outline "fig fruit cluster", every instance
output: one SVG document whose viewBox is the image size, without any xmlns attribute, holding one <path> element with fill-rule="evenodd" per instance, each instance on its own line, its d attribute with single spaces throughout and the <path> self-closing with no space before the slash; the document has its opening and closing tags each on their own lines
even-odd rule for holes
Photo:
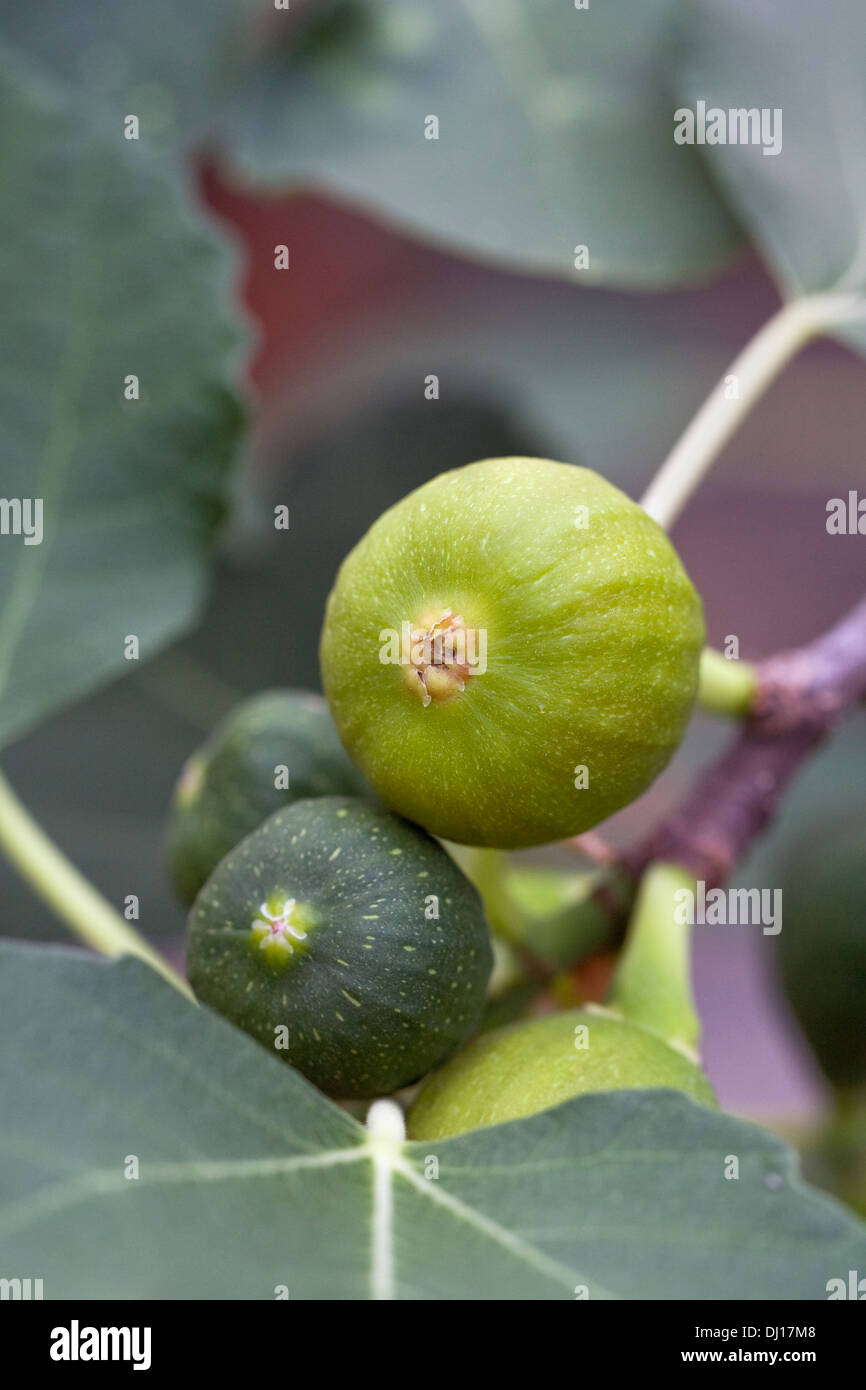
<svg viewBox="0 0 866 1390">
<path fill-rule="evenodd" d="M 189 914 L 188 974 L 196 995 L 331 1095 L 344 1100 L 389 1094 L 427 1077 L 411 1112 L 411 1134 L 431 1138 L 532 1113 L 583 1091 L 630 1086 L 673 1086 L 706 1101 L 713 1097 L 696 1064 L 647 1030 L 606 1015 L 561 1014 L 477 1036 L 492 964 L 490 934 L 481 898 L 441 842 L 506 849 L 541 844 L 584 831 L 637 797 L 665 766 L 683 735 L 694 699 L 704 632 L 700 602 L 668 538 L 646 514 L 612 485 L 587 470 L 546 459 L 490 459 L 437 477 L 383 514 L 343 563 L 328 602 L 320 647 L 326 703 L 303 692 L 272 691 L 244 702 L 186 764 L 175 795 L 169 830 L 169 865 Z M 576 1029 L 586 1026 L 591 1043 L 584 1052 L 571 1045 Z"/>
</svg>

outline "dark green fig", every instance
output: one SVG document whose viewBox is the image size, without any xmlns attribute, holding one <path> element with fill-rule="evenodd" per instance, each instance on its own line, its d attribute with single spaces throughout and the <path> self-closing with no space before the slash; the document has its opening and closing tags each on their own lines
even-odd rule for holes
<svg viewBox="0 0 866 1390">
<path fill-rule="evenodd" d="M 272 815 L 224 858 L 197 897 L 188 922 L 188 976 L 197 997 L 270 1048 L 327 1093 L 340 1098 L 365 1098 L 389 1093 L 418 1079 L 445 1059 L 463 1042 L 478 1022 L 493 958 L 479 895 L 438 843 L 417 827 L 361 799 L 326 797 L 297 803 Z"/>
<path fill-rule="evenodd" d="M 326 795 L 364 795 L 369 790 L 342 747 L 323 698 L 305 691 L 273 690 L 251 697 L 240 703 L 186 763 L 174 793 L 168 829 L 168 854 L 173 881 L 182 900 L 189 904 L 221 858 L 271 813 L 297 800 Z"/>
</svg>

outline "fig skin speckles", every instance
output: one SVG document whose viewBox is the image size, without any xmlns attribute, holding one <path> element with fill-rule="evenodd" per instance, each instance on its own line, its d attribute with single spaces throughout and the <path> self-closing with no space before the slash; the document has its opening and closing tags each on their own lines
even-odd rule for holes
<svg viewBox="0 0 866 1390">
<path fill-rule="evenodd" d="M 189 905 L 220 859 L 269 815 L 291 802 L 321 795 L 369 795 L 369 789 L 343 749 L 324 700 L 319 695 L 299 690 L 269 690 L 248 698 L 238 704 L 185 765 L 176 788 L 170 814 L 167 837 L 169 865 L 178 895 Z M 289 786 L 282 774 L 277 785 L 276 768 L 287 770 Z"/>
<path fill-rule="evenodd" d="M 250 1034 L 327 1093 L 341 1099 L 382 1096 L 411 1083 L 445 1060 L 476 1028 L 493 959 L 479 895 L 442 848 L 421 829 L 360 798 L 323 797 L 296 803 L 272 815 L 224 858 L 197 897 L 189 916 L 187 972 L 197 997 Z"/>
<path fill-rule="evenodd" d="M 541 844 L 583 832 L 636 798 L 664 768 L 684 735 L 696 692 L 704 628 L 700 601 L 667 536 L 643 510 L 610 483 L 586 469 L 542 459 L 507 458 L 482 461 L 438 476 L 384 513 L 345 559 L 328 602 L 320 649 L 324 689 L 342 741 L 374 789 L 393 810 L 454 843 L 511 848 Z M 432 657 L 422 646 L 396 657 L 396 633 L 454 639 Z"/>
<path fill-rule="evenodd" d="M 696 1101 L 715 1108 L 714 1092 L 698 1065 L 655 1033 L 598 1009 L 586 1008 L 510 1025 L 479 1037 L 424 1082 L 408 1118 L 408 1136 L 414 1140 L 433 1140 L 535 1114 L 581 1094 L 600 1091 L 664 1087 L 683 1091 Z"/>
</svg>

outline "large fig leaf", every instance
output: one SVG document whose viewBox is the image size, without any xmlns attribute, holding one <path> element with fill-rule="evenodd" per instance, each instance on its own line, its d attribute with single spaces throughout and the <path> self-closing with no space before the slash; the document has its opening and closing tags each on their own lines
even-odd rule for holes
<svg viewBox="0 0 866 1390">
<path fill-rule="evenodd" d="M 72 951 L 0 944 L 0 1243 L 6 1275 L 39 1273 L 46 1298 L 273 1299 L 287 1292 L 292 1299 L 518 1299 L 631 1298 L 822 1299 L 828 1280 L 866 1264 L 866 1231 L 842 1207 L 802 1186 L 787 1147 L 755 1127 L 700 1107 L 672 1091 L 634 1091 L 583 1097 L 530 1119 L 424 1146 L 374 1137 L 287 1066 L 215 1016 L 188 1003 L 138 961 L 96 962 Z M 735 1156 L 739 1178 L 725 1178 Z"/>
<path fill-rule="evenodd" d="M 862 300 L 866 294 L 866 168 L 862 157 L 866 132 L 866 9 L 860 0 L 790 0 L 781 8 L 775 0 L 697 0 L 688 6 L 681 90 L 688 106 L 704 101 L 706 109 L 765 112 L 765 141 L 708 143 L 701 147 L 712 170 L 752 234 L 786 296 L 827 292 Z M 866 352 L 866 302 L 855 315 L 834 316 L 828 325 L 842 338 Z"/>
<path fill-rule="evenodd" d="M 0 435 L 3 497 L 10 508 L 0 540 L 0 744 L 125 668 L 137 657 L 143 660 L 191 621 L 201 601 L 208 545 L 221 514 L 243 415 L 233 387 L 241 338 L 229 304 L 229 260 L 222 242 L 194 212 L 182 185 L 135 141 L 90 120 L 86 103 L 23 70 L 4 53 L 0 58 L 0 245 L 0 343 L 4 365 L 0 386 Z"/>
<path fill-rule="evenodd" d="M 215 107 L 242 80 L 247 64 L 267 37 L 267 22 L 280 25 L 272 0 L 160 0 L 74 0 L 41 0 L 38 5 L 21 4 L 18 0 L 0 0 L 0 36 L 52 75 L 82 88 L 91 109 L 96 108 L 119 129 L 126 114 L 138 115 L 142 140 L 158 150 L 189 144 L 206 130 Z"/>
<path fill-rule="evenodd" d="M 715 268 L 740 237 L 731 216 L 707 175 L 698 151 L 675 146 L 669 67 L 678 0 L 622 0 L 581 9 L 558 0 L 331 0 L 310 4 L 231 105 L 220 125 L 220 144 L 240 176 L 257 184 L 281 188 L 322 187 L 391 218 L 417 235 L 470 255 L 580 280 L 650 288 L 697 278 Z M 575 270 L 575 246 L 588 247 L 588 263 Z"/>
</svg>

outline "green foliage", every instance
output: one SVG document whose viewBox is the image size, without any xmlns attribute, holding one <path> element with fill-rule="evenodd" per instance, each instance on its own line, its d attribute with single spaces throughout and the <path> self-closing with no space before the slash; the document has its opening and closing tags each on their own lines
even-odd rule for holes
<svg viewBox="0 0 866 1390">
<path fill-rule="evenodd" d="M 266 16 L 274 17 L 274 6 L 266 0 L 186 0 L 179 6 L 171 0 L 79 0 L 72 6 L 64 0 L 41 0 L 39 7 L 0 0 L 0 30 L 5 40 L 77 92 L 80 99 L 118 133 L 127 113 L 139 116 L 142 141 L 154 148 L 168 151 L 179 146 L 188 146 L 207 129 L 219 104 L 241 82 L 261 40 L 261 20 Z"/>
<path fill-rule="evenodd" d="M 244 422 L 236 381 L 243 343 L 225 240 L 199 216 L 174 157 L 207 137 L 227 176 L 274 190 L 326 190 L 433 245 L 505 269 L 600 287 L 663 289 L 707 278 L 748 232 L 787 296 L 833 292 L 850 303 L 828 317 L 829 331 L 865 351 L 866 211 L 861 173 L 866 25 L 860 0 L 790 1 L 783 24 L 773 0 L 628 0 L 579 12 L 562 1 L 324 0 L 287 15 L 263 0 L 46 1 L 35 7 L 0 0 L 0 112 L 3 494 L 43 504 L 41 544 L 5 534 L 0 549 L 0 746 L 96 690 L 100 697 L 42 732 L 31 774 L 59 837 L 110 879 L 113 900 L 141 884 L 144 928 L 172 928 L 171 906 L 158 898 L 156 848 L 125 833 L 166 799 L 160 777 L 187 731 L 155 729 L 145 678 L 127 698 L 101 686 L 156 654 L 196 619 Z M 480 1018 L 491 953 L 477 895 L 426 833 L 358 801 L 300 802 L 275 814 L 274 764 L 289 765 L 292 797 L 364 789 L 320 707 L 302 718 L 273 694 L 247 702 L 188 769 L 172 829 L 176 876 L 189 897 L 223 856 L 192 912 L 189 970 L 202 999 L 267 1046 L 178 995 L 141 965 L 0 945 L 0 1247 L 10 1268 L 43 1270 L 47 1297 L 198 1298 L 463 1298 L 823 1298 L 828 1280 L 866 1263 L 864 1227 L 802 1185 L 784 1145 L 677 1092 L 712 1101 L 700 1070 L 646 1029 L 588 1010 L 485 1033 L 447 1062 Z M 589 599 L 577 625 L 592 677 L 577 691 L 568 661 L 551 673 L 550 577 L 565 525 L 496 518 L 497 556 L 458 551 L 473 528 L 459 507 L 439 550 L 419 522 L 417 574 L 398 545 L 397 594 L 420 601 L 453 562 L 505 607 L 522 582 L 530 621 L 504 728 L 491 716 L 430 748 L 428 710 L 401 721 L 371 700 L 363 738 L 352 713 L 341 721 L 360 757 L 377 740 L 386 795 L 434 828 L 459 837 L 479 808 L 502 844 L 563 835 L 544 737 L 553 724 L 556 773 L 614 745 L 611 777 L 587 824 L 633 797 L 666 760 L 687 718 L 700 625 L 691 589 L 664 590 L 642 516 L 636 585 L 621 578 L 630 529 L 620 511 L 607 558 L 589 576 L 564 566 L 554 608 Z M 725 351 L 699 297 L 657 301 L 499 276 L 496 307 L 477 313 L 452 262 L 459 313 L 425 317 L 412 347 L 396 332 L 389 361 L 410 372 L 446 356 L 452 380 L 551 437 L 552 449 L 634 485 L 721 365 Z M 781 963 L 790 1002 L 846 1108 L 816 1153 L 848 1197 L 862 1204 L 863 853 L 849 818 L 788 865 Z M 558 965 L 610 941 L 591 878 L 486 861 L 489 920 L 514 947 L 479 1026 L 487 1029 L 529 1009 L 544 980 L 520 974 L 524 950 Z M 784 112 L 783 148 L 674 145 L 677 101 L 751 107 L 757 99 Z M 851 774 L 845 735 L 805 776 L 758 866 L 841 801 L 839 767 Z M 362 1128 L 300 1075 L 333 1094 L 372 1097 L 413 1082 L 441 1062 L 413 1110 L 418 1145 Z M 261 661 L 286 654 L 236 611 L 226 678 L 255 689 Z M 111 716 L 137 736 L 123 799 L 106 801 L 98 781 Z M 297 587 L 268 573 L 243 591 L 299 642 Z M 374 449 L 385 492 L 431 462 L 396 429 Z M 174 678 L 156 663 L 149 688 L 175 699 L 178 680 L 204 729 L 206 680 L 181 655 Z M 338 537 L 377 497 L 369 470 L 329 518 Z M 665 998 L 643 956 L 622 994 L 635 1013 Z M 2 882 L 3 931 L 40 931 L 35 912 Z M 327 661 L 331 674 L 361 630 L 350 620 Z M 341 686 L 342 709 L 370 674 L 360 665 Z M 587 1057 L 572 1048 L 575 1019 L 591 1031 Z M 604 683 L 611 632 L 627 636 Z M 478 776 L 477 749 L 493 755 L 493 776 Z M 128 113 L 140 119 L 140 140 L 123 139 Z M 524 717 L 545 692 L 544 724 Z M 381 601 L 383 571 L 360 597 Z M 670 966 L 664 932 L 648 939 Z M 574 728 L 600 741 L 572 749 Z M 373 345 L 366 370 L 385 376 Z M 237 628 L 250 629 L 246 668 Z"/>
<path fill-rule="evenodd" d="M 47 1298 L 273 1298 L 276 1286 L 287 1286 L 292 1300 L 394 1296 L 407 1299 L 573 1299 L 579 1285 L 593 1298 L 823 1299 L 827 1279 L 866 1265 L 864 1229 L 833 1202 L 802 1187 L 788 1147 L 760 1130 L 665 1091 L 584 1096 L 531 1119 L 434 1144 L 391 1145 L 376 1141 L 299 1077 L 207 1010 L 194 1008 L 138 962 L 94 963 L 64 952 L 3 945 L 0 949 L 0 1087 L 6 1160 L 0 1172 L 0 1239 L 8 1268 L 40 1269 Z M 376 1242 L 386 1216 L 373 1165 L 385 1174 L 393 1208 L 392 1238 Z M 725 1155 L 739 1155 L 739 1181 L 724 1180 Z M 131 1155 L 138 1159 L 138 1178 L 127 1177 Z"/>
<path fill-rule="evenodd" d="M 144 660 L 191 622 L 201 604 L 206 553 L 224 511 L 229 472 L 236 450 L 243 416 L 233 385 L 241 338 L 228 304 L 229 259 L 221 241 L 196 217 L 176 177 L 157 167 L 140 147 L 86 119 L 70 100 L 41 79 L 15 71 L 5 56 L 0 64 L 0 173 L 4 190 L 0 228 L 5 253 L 0 271 L 4 370 L 0 384 L 5 497 L 42 501 L 42 544 L 26 545 L 24 535 L 4 539 L 0 552 L 0 743 L 7 742 L 51 712 L 131 666 L 125 641 L 133 635 Z M 138 377 L 140 399 L 126 399 L 129 376 Z"/>
<path fill-rule="evenodd" d="M 786 295 L 838 291 L 863 296 L 866 291 L 866 203 L 861 154 L 866 133 L 866 105 L 863 98 L 863 71 L 866 60 L 866 14 L 859 0 L 828 0 L 818 8 L 808 0 L 789 0 L 782 16 L 775 0 L 701 0 L 689 7 L 680 91 L 691 105 L 701 98 L 708 108 L 755 108 L 759 93 L 761 107 L 780 114 L 781 150 L 768 156 L 760 144 L 707 143 L 704 154 L 733 205 L 737 208 Z M 866 351 L 866 303 L 859 324 L 839 334 Z"/>
<path fill-rule="evenodd" d="M 220 131 L 230 162 L 244 178 L 271 187 L 325 187 L 364 207 L 370 206 L 421 237 L 466 254 L 523 269 L 630 287 L 656 287 L 698 278 L 715 268 L 736 243 L 739 236 L 696 151 L 679 149 L 673 144 L 669 70 L 677 0 L 626 0 L 581 12 L 556 0 L 521 0 L 502 6 L 446 0 L 340 0 L 310 8 L 233 103 Z M 576 245 L 590 251 L 586 269 L 574 270 Z M 424 135 L 431 115 L 439 121 L 438 140 Z"/>
</svg>

